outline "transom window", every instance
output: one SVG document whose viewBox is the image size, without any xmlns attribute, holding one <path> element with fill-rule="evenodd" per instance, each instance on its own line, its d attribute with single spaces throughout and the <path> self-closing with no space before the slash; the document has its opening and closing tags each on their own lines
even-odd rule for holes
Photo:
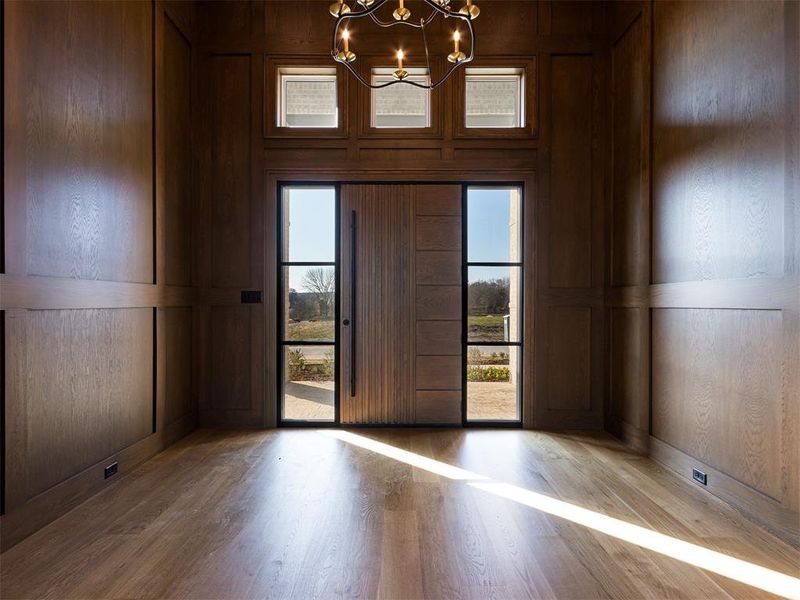
<svg viewBox="0 0 800 600">
<path fill-rule="evenodd" d="M 521 128 L 525 126 L 525 117 L 524 94 L 525 87 L 524 68 L 467 68 L 465 75 L 465 127 L 470 128 Z"/>
<path fill-rule="evenodd" d="M 294 128 L 336 128 L 338 124 L 337 79 L 335 68 L 284 67 L 278 70 L 278 126 Z"/>
<path fill-rule="evenodd" d="M 430 91 L 410 85 L 399 84 L 371 90 L 371 123 L 373 128 L 425 128 L 430 126 Z M 393 73 L 395 68 L 377 68 L 372 70 L 372 79 L 373 85 L 394 81 Z M 406 68 L 409 74 L 406 80 L 428 85 L 430 80 L 425 68 Z"/>
</svg>

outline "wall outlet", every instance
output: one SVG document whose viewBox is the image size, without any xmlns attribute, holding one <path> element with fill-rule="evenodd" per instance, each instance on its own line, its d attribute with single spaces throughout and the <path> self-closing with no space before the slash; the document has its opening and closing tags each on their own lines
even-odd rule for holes
<svg viewBox="0 0 800 600">
<path fill-rule="evenodd" d="M 692 471 L 692 476 L 694 480 L 703 485 L 707 485 L 707 474 L 697 469 L 693 468 Z"/>
<path fill-rule="evenodd" d="M 104 472 L 104 478 L 107 479 L 117 473 L 118 469 L 118 462 L 113 462 L 105 467 Z"/>
</svg>

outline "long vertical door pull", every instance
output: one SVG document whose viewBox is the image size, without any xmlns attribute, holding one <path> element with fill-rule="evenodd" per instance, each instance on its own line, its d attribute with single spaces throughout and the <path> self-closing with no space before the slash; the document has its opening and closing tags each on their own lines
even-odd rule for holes
<svg viewBox="0 0 800 600">
<path fill-rule="evenodd" d="M 356 321 L 357 299 L 356 295 L 357 291 L 356 281 L 357 273 L 357 218 L 356 211 L 352 209 L 351 216 L 351 246 L 350 250 L 351 254 L 350 277 L 351 288 L 350 292 L 351 296 L 350 335 L 350 394 L 353 398 L 356 394 Z"/>
</svg>

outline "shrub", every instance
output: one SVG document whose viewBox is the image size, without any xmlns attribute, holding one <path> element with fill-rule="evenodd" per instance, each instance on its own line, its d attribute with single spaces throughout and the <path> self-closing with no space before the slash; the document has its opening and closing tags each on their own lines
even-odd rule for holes
<svg viewBox="0 0 800 600">
<path fill-rule="evenodd" d="M 329 379 L 333 377 L 334 361 L 334 354 L 333 350 L 328 350 L 325 355 L 322 361 L 322 367 L 324 376 Z"/>
<path fill-rule="evenodd" d="M 288 351 L 288 376 L 290 380 L 301 380 L 303 376 L 303 372 L 305 369 L 306 362 L 304 354 L 301 348 L 298 348 Z"/>
<path fill-rule="evenodd" d="M 485 368 L 485 369 L 479 366 L 468 366 L 467 371 L 467 380 L 470 382 L 505 382 L 510 380 L 510 371 L 508 367 L 502 367 L 490 366 Z"/>
</svg>

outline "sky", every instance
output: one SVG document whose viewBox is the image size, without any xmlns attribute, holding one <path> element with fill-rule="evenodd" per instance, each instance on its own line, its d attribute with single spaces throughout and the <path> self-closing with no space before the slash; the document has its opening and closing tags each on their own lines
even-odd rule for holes
<svg viewBox="0 0 800 600">
<path fill-rule="evenodd" d="M 289 237 L 289 256 L 283 257 L 285 261 L 313 262 L 312 261 L 326 262 L 335 260 L 335 192 L 333 188 L 290 188 L 287 192 L 291 235 Z M 467 209 L 468 219 L 468 260 L 474 262 L 504 262 L 509 260 L 509 190 L 498 188 L 489 189 L 469 188 Z M 471 267 L 469 271 L 469 280 L 508 277 L 508 268 Z M 300 291 L 307 267 L 291 267 L 289 286 Z"/>
</svg>

